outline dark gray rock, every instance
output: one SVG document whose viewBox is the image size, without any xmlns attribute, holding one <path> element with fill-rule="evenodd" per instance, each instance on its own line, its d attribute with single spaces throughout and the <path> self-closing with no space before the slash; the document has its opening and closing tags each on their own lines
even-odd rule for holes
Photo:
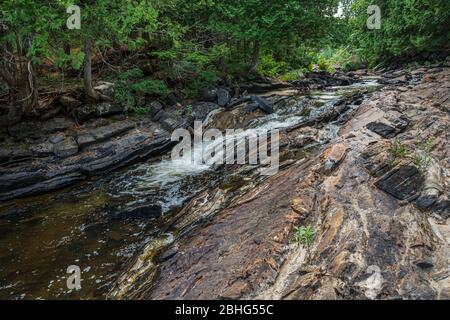
<svg viewBox="0 0 450 320">
<path fill-rule="evenodd" d="M 149 130 L 142 129 L 132 132 L 103 144 L 89 146 L 81 153 L 55 161 L 50 161 L 53 157 L 36 159 L 32 162 L 27 162 L 11 168 L 0 168 L 0 201 L 48 192 L 57 189 L 70 185 L 93 175 L 98 175 L 141 160 L 149 157 L 158 155 L 167 150 L 173 145 L 168 136 L 157 134 Z M 67 144 L 73 146 L 74 140 Z"/>
<path fill-rule="evenodd" d="M 150 117 L 154 117 L 156 114 L 162 110 L 163 110 L 163 105 L 158 101 L 154 101 L 149 104 L 150 111 Z"/>
<path fill-rule="evenodd" d="M 123 111 L 123 107 L 117 104 L 110 103 L 108 102 L 103 102 L 105 103 L 101 103 L 94 106 L 95 108 L 95 115 L 98 117 L 106 117 L 122 113 Z"/>
<path fill-rule="evenodd" d="M 254 96 L 252 96 L 251 99 L 252 102 L 258 105 L 259 108 L 263 111 L 269 114 L 275 113 L 272 106 L 271 103 L 264 99 L 260 97 Z"/>
<path fill-rule="evenodd" d="M 318 83 L 325 86 L 346 86 L 351 85 L 354 81 L 354 79 L 350 77 L 343 74 L 333 74 L 333 75 L 325 71 L 322 71 L 318 72 L 313 72 L 309 73 L 306 75 L 307 79 L 311 80 L 316 83 Z"/>
<path fill-rule="evenodd" d="M 206 102 L 216 102 L 218 98 L 218 93 L 216 89 L 208 89 L 204 88 L 200 90 L 200 100 Z"/>
<path fill-rule="evenodd" d="M 225 89 L 218 89 L 217 92 L 217 102 L 220 107 L 223 107 L 227 105 L 231 98 L 230 95 L 229 91 Z"/>
<path fill-rule="evenodd" d="M 38 122 L 22 122 L 8 128 L 9 135 L 13 138 L 14 141 L 22 141 L 26 139 L 27 138 L 36 139 L 40 138 L 42 134 L 41 131 L 41 124 Z"/>
<path fill-rule="evenodd" d="M 42 127 L 42 131 L 45 133 L 52 133 L 66 130 L 74 125 L 74 122 L 71 120 L 66 118 L 58 117 L 59 118 L 54 118 L 50 120 L 43 122 Z"/>
<path fill-rule="evenodd" d="M 403 131 L 407 126 L 408 126 L 409 122 L 406 118 L 399 118 L 390 123 L 385 123 L 377 121 L 369 123 L 366 127 L 371 131 L 376 133 L 381 136 L 388 139 L 393 138 Z"/>
<path fill-rule="evenodd" d="M 61 133 L 56 134 L 52 135 L 48 138 L 48 142 L 52 143 L 50 144 L 55 144 L 60 142 L 64 140 L 65 139 L 65 135 Z"/>
<path fill-rule="evenodd" d="M 152 121 L 159 122 L 160 122 L 170 117 L 170 114 L 167 112 L 161 109 L 160 111 L 155 114 L 152 118 Z"/>
<path fill-rule="evenodd" d="M 84 130 L 77 133 L 77 142 L 80 148 L 85 147 L 94 143 L 98 143 L 106 140 L 130 130 L 135 127 L 134 123 L 130 121 L 119 121 L 121 122 L 116 122 L 108 125 L 96 128 Z"/>
<path fill-rule="evenodd" d="M 74 139 L 73 137 L 67 137 L 67 138 L 60 142 L 54 145 L 53 146 L 53 153 L 58 157 L 63 158 L 71 156 L 77 153 L 78 151 L 78 145 Z"/>
<path fill-rule="evenodd" d="M 53 144 L 49 142 L 46 142 L 38 144 L 30 146 L 31 151 L 33 154 L 34 155 L 38 157 L 44 157 L 48 156 L 53 155 Z"/>
<path fill-rule="evenodd" d="M 169 106 L 173 106 L 173 105 L 177 104 L 178 100 L 177 96 L 173 93 L 170 93 L 166 98 L 167 101 Z"/>
<path fill-rule="evenodd" d="M 253 93 L 263 93 L 269 91 L 280 89 L 289 88 L 293 87 L 293 85 L 289 83 L 285 82 L 250 82 L 252 83 L 248 83 L 240 85 L 240 90 L 243 92 L 248 91 L 246 92 Z"/>
<path fill-rule="evenodd" d="M 124 111 L 122 106 L 108 102 L 101 103 L 92 105 L 85 105 L 81 107 L 75 109 L 72 113 L 75 119 L 78 123 L 82 123 L 90 119 L 97 117 L 107 117 L 119 114 Z"/>
<path fill-rule="evenodd" d="M 408 200 L 412 199 L 420 193 L 424 182 L 424 177 L 420 173 L 418 169 L 412 164 L 401 164 L 394 168 L 379 179 L 374 183 L 378 188 L 388 193 L 396 198 L 400 200 Z"/>
<path fill-rule="evenodd" d="M 160 122 L 161 126 L 165 129 L 170 131 L 174 130 L 178 127 L 180 123 L 176 120 L 172 118 L 166 118 L 161 121 Z"/>
<path fill-rule="evenodd" d="M 207 116 L 210 112 L 219 108 L 220 108 L 218 104 L 210 102 L 199 102 L 201 103 L 194 104 L 192 108 L 192 111 L 191 116 L 195 119 L 193 120 L 201 121 L 205 120 Z"/>
<path fill-rule="evenodd" d="M 259 107 L 259 105 L 255 103 L 250 103 L 244 108 L 244 112 L 249 113 L 256 111 Z"/>
</svg>

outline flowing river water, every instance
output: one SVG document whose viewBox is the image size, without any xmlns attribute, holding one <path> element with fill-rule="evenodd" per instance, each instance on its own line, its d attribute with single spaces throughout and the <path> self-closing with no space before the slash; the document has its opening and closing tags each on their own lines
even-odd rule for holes
<svg viewBox="0 0 450 320">
<path fill-rule="evenodd" d="M 164 218 L 178 211 L 188 199 L 209 188 L 217 178 L 216 173 L 205 164 L 182 161 L 172 161 L 168 155 L 117 171 L 101 178 L 92 179 L 71 187 L 48 194 L 0 203 L 0 299 L 103 299 L 129 261 L 150 241 L 160 234 Z M 276 109 L 274 114 L 258 117 L 249 130 L 272 129 L 292 126 L 302 121 L 303 117 L 290 115 L 289 108 L 292 103 Z M 379 85 L 375 79 L 366 78 L 350 86 L 329 88 L 309 93 L 309 97 L 315 101 L 318 107 L 347 93 L 362 89 L 376 89 Z M 66 284 L 67 268 L 72 265 L 78 265 L 82 272 L 81 290 L 69 290 Z M 293 95 L 288 97 L 295 104 L 295 100 L 304 99 L 305 95 Z M 332 136 L 337 130 L 336 125 L 325 126 Z M 286 97 L 286 91 L 279 95 Z"/>
</svg>

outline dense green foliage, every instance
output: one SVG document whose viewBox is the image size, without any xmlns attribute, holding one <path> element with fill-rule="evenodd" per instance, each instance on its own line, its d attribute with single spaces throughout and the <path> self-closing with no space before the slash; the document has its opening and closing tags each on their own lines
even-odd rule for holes
<svg viewBox="0 0 450 320">
<path fill-rule="evenodd" d="M 397 59 L 407 61 L 416 58 L 419 54 L 433 53 L 448 46 L 450 42 L 450 1 L 446 0 L 380 0 L 375 2 L 381 8 L 381 29 L 368 31 L 366 25 L 366 9 L 374 2 L 369 0 L 355 0 L 352 6 L 352 16 L 350 20 L 352 31 L 351 39 L 354 45 L 363 56 L 371 62 L 381 62 L 387 60 Z"/>
<path fill-rule="evenodd" d="M 398 59 L 408 60 L 424 53 L 434 53 L 448 48 L 450 2 L 446 0 L 377 0 L 381 10 L 381 30 L 370 30 L 365 26 L 368 18 L 367 7 L 373 3 L 368 0 L 173 0 L 54 0 L 50 1 L 4 0 L 0 4 L 0 43 L 1 47 L 0 76 L 7 84 L 11 101 L 26 102 L 25 108 L 36 105 L 40 79 L 47 79 L 49 74 L 76 77 L 83 82 L 87 96 L 95 100 L 108 98 L 95 92 L 92 83 L 104 77 L 112 78 L 116 85 L 115 100 L 133 108 L 139 96 L 166 97 L 172 90 L 184 98 L 195 98 L 201 89 L 213 87 L 219 82 L 228 85 L 263 75 L 292 81 L 312 69 L 334 71 L 339 68 L 349 70 L 360 67 L 365 60 L 371 64 Z M 69 30 L 65 24 L 70 15 L 65 9 L 74 4 L 81 8 L 81 30 Z M 341 14 L 336 16 L 339 7 Z"/>
</svg>

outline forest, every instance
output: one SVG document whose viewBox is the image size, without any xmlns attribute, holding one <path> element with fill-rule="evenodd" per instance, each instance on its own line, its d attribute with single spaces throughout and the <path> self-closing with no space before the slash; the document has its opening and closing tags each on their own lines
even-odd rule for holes
<svg viewBox="0 0 450 320">
<path fill-rule="evenodd" d="M 449 1 L 378 0 L 383 29 L 368 30 L 366 24 L 371 15 L 366 9 L 372 4 L 367 0 L 343 1 L 336 0 L 224 1 L 205 0 L 193 1 L 182 0 L 88 1 L 23 1 L 7 0 L 1 3 L 1 26 L 0 41 L 2 49 L 1 72 L 2 84 L 2 123 L 10 123 L 37 116 L 51 104 L 58 95 L 83 85 L 82 96 L 91 101 L 112 100 L 124 104 L 133 112 L 146 112 L 134 103 L 137 96 L 148 95 L 163 99 L 172 91 L 182 99 L 197 98 L 201 90 L 222 83 L 227 85 L 261 76 L 292 80 L 318 66 L 319 70 L 333 71 L 337 68 L 349 71 L 363 66 L 374 67 L 384 64 L 437 60 L 449 43 Z M 114 96 L 107 96 L 93 89 L 93 81 L 108 80 L 117 84 Z M 66 9 L 75 4 L 79 7 L 74 12 Z M 11 109 L 5 110 L 4 105 L 9 105 Z"/>
<path fill-rule="evenodd" d="M 289 308 L 276 303 L 283 300 L 450 300 L 450 0 L 0 0 L 0 300 L 259 300 L 243 306 L 235 303 L 221 305 L 222 310 L 236 315 L 235 311 L 264 313 L 282 319 Z M 219 305 L 154 303 L 145 312 L 156 306 L 171 307 L 176 315 L 214 317 Z M 303 311 L 301 303 L 289 305 Z"/>
</svg>

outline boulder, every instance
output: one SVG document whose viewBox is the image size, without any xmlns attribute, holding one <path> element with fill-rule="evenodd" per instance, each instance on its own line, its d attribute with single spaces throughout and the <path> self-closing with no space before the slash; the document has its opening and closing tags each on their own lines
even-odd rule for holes
<svg viewBox="0 0 450 320">
<path fill-rule="evenodd" d="M 263 98 L 255 96 L 252 96 L 251 99 L 252 102 L 258 105 L 259 108 L 266 113 L 270 114 L 274 113 L 273 107 L 272 107 L 271 103 L 266 100 Z"/>
<path fill-rule="evenodd" d="M 231 98 L 230 95 L 229 91 L 225 89 L 218 89 L 216 95 L 217 93 L 217 102 L 220 107 L 223 107 L 227 105 Z"/>
</svg>

